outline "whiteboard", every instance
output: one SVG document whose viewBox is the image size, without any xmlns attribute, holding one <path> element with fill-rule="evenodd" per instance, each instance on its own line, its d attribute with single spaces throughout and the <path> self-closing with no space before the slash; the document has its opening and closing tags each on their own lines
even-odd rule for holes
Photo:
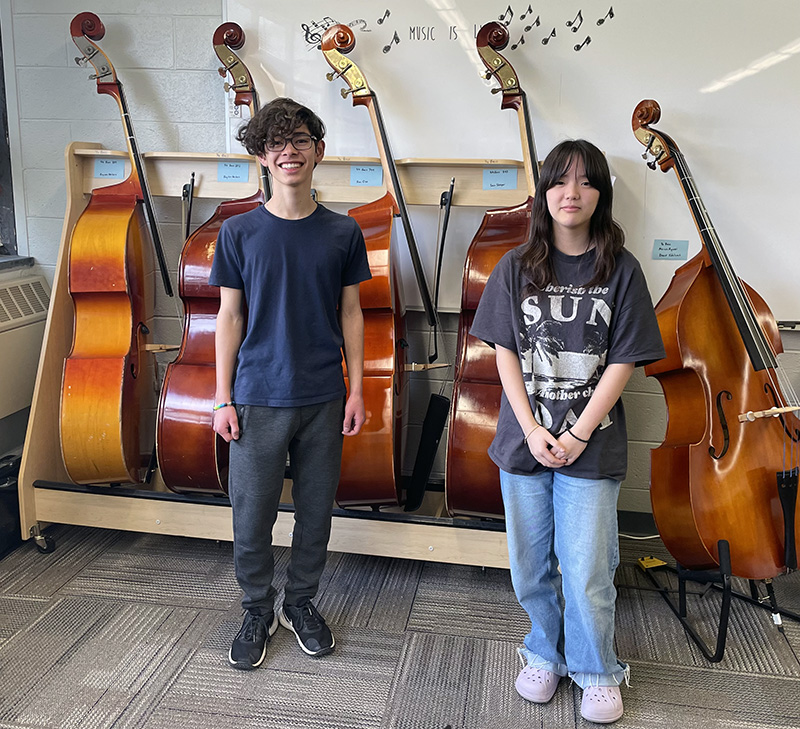
<svg viewBox="0 0 800 729">
<path fill-rule="evenodd" d="M 511 41 L 503 53 L 516 70 L 529 100 L 532 124 L 540 159 L 563 138 L 588 138 L 605 151 L 615 178 L 615 215 L 627 233 L 627 244 L 643 265 L 654 300 L 660 297 L 681 261 L 652 259 L 655 240 L 689 240 L 689 257 L 699 250 L 699 239 L 675 174 L 649 170 L 641 158 L 644 149 L 631 133 L 631 114 L 639 101 L 651 97 L 661 103 L 662 119 L 656 127 L 676 140 L 691 169 L 708 212 L 739 275 L 764 296 L 777 319 L 800 319 L 800 303 L 793 278 L 800 262 L 798 159 L 797 127 L 800 81 L 800 4 L 794 0 L 676 0 L 658 5 L 637 0 L 541 0 L 537 3 L 476 0 L 350 0 L 323 3 L 316 0 L 227 0 L 227 19 L 241 24 L 248 39 L 239 53 L 252 72 L 263 103 L 277 95 L 288 95 L 318 111 L 328 126 L 328 155 L 378 156 L 368 113 L 339 96 L 344 82 L 325 80 L 329 67 L 315 43 L 317 33 L 334 20 L 353 27 L 357 44 L 351 55 L 379 97 L 395 158 L 522 158 L 517 114 L 500 110 L 500 95 L 493 95 L 474 45 L 475 32 L 487 21 L 504 19 Z M 442 308 L 458 310 L 464 253 L 480 221 L 480 212 L 464 209 L 453 212 L 454 233 L 445 264 Z M 431 213 L 412 210 L 425 262 L 432 271 Z"/>
</svg>

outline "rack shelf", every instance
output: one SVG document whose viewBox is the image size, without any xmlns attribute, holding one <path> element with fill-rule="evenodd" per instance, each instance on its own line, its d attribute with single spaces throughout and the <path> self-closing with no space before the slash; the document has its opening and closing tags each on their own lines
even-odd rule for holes
<svg viewBox="0 0 800 729">
<path fill-rule="evenodd" d="M 523 170 L 521 161 L 497 159 L 401 159 L 396 162 L 407 203 L 413 205 L 439 205 L 442 190 L 447 189 L 451 178 L 456 177 L 458 183 L 452 204 L 459 206 L 495 207 L 511 206 L 524 202 L 527 197 L 527 189 L 484 189 L 484 170 Z M 180 197 L 183 184 L 195 173 L 195 196 L 203 198 L 238 199 L 250 196 L 256 191 L 258 170 L 254 159 L 246 154 L 144 153 L 144 159 L 152 195 Z M 351 170 L 353 166 L 380 166 L 379 158 L 326 156 L 315 171 L 313 185 L 320 202 L 354 203 L 361 204 L 377 199 L 376 186 L 351 186 Z M 103 185 L 117 183 L 118 179 L 102 180 L 94 176 L 94 159 L 117 159 L 125 162 L 125 177 L 130 172 L 130 166 L 127 152 L 104 149 L 98 145 L 77 142 L 73 147 L 73 155 L 81 168 L 81 190 L 86 194 Z M 234 162 L 248 165 L 247 182 L 218 182 L 218 167 L 220 162 Z"/>
</svg>

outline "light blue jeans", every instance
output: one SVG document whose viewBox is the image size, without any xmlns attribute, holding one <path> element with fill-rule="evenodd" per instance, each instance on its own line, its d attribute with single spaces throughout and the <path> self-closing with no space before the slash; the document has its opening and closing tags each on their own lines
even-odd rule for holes
<svg viewBox="0 0 800 729">
<path fill-rule="evenodd" d="M 620 483 L 612 479 L 585 479 L 572 477 L 551 469 L 534 475 L 515 475 L 500 470 L 512 581 L 517 598 L 531 620 L 532 628 L 519 652 L 529 665 L 550 670 L 561 676 L 569 676 L 580 686 L 615 686 L 627 679 L 629 668 L 616 657 L 614 643 L 615 600 L 614 574 L 619 562 L 617 514 L 616 509 Z"/>
</svg>

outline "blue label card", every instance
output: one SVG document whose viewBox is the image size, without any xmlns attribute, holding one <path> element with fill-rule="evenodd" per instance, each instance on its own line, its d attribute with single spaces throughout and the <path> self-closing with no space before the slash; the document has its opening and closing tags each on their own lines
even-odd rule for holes
<svg viewBox="0 0 800 729">
<path fill-rule="evenodd" d="M 513 190 L 517 190 L 517 174 L 518 170 L 515 168 L 484 168 L 483 173 L 483 190 L 501 190 L 499 189 Z"/>
<path fill-rule="evenodd" d="M 124 179 L 125 167 L 125 161 L 122 159 L 100 158 L 96 158 L 94 164 L 94 178 L 99 179 Z"/>
<path fill-rule="evenodd" d="M 383 171 L 381 165 L 354 165 L 350 166 L 350 186 L 370 186 L 381 187 L 383 180 Z"/>
<path fill-rule="evenodd" d="M 248 182 L 249 176 L 250 163 L 243 161 L 229 161 L 223 160 L 218 162 L 217 182 Z"/>
<path fill-rule="evenodd" d="M 677 240 L 655 239 L 654 243 L 652 256 L 653 260 L 687 260 L 688 254 L 689 240 Z"/>
</svg>

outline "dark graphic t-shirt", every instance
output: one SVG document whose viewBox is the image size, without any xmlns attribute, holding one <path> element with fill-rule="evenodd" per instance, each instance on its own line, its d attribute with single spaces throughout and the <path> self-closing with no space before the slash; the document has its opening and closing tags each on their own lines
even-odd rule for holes
<svg viewBox="0 0 800 729">
<path fill-rule="evenodd" d="M 343 341 L 337 310 L 342 288 L 371 278 L 363 234 L 355 220 L 318 205 L 312 214 L 300 220 L 286 220 L 273 215 L 263 206 L 226 220 L 220 228 L 209 284 L 243 290 L 248 313 L 246 331 L 238 355 L 233 397 L 240 404 L 280 407 L 293 407 L 328 402 L 345 395 L 341 349 Z"/>
<path fill-rule="evenodd" d="M 523 279 L 519 261 L 520 247 L 505 254 L 487 281 L 470 333 L 491 345 L 496 344 L 518 353 L 526 389 L 536 420 L 557 437 L 578 420 L 608 364 L 634 362 L 637 366 L 661 359 L 665 354 L 647 285 L 637 259 L 625 249 L 617 257 L 615 270 L 608 282 L 591 288 L 584 284 L 594 275 L 595 250 L 573 257 L 554 250 L 553 254 L 557 283 L 524 294 L 528 281 Z M 588 445 L 574 464 L 558 469 L 573 477 L 625 479 L 627 464 L 627 437 L 623 405 L 620 398 L 592 435 Z M 504 471 L 527 475 L 544 469 L 530 454 L 517 419 L 503 393 L 496 436 L 489 449 L 490 458 Z"/>
</svg>

